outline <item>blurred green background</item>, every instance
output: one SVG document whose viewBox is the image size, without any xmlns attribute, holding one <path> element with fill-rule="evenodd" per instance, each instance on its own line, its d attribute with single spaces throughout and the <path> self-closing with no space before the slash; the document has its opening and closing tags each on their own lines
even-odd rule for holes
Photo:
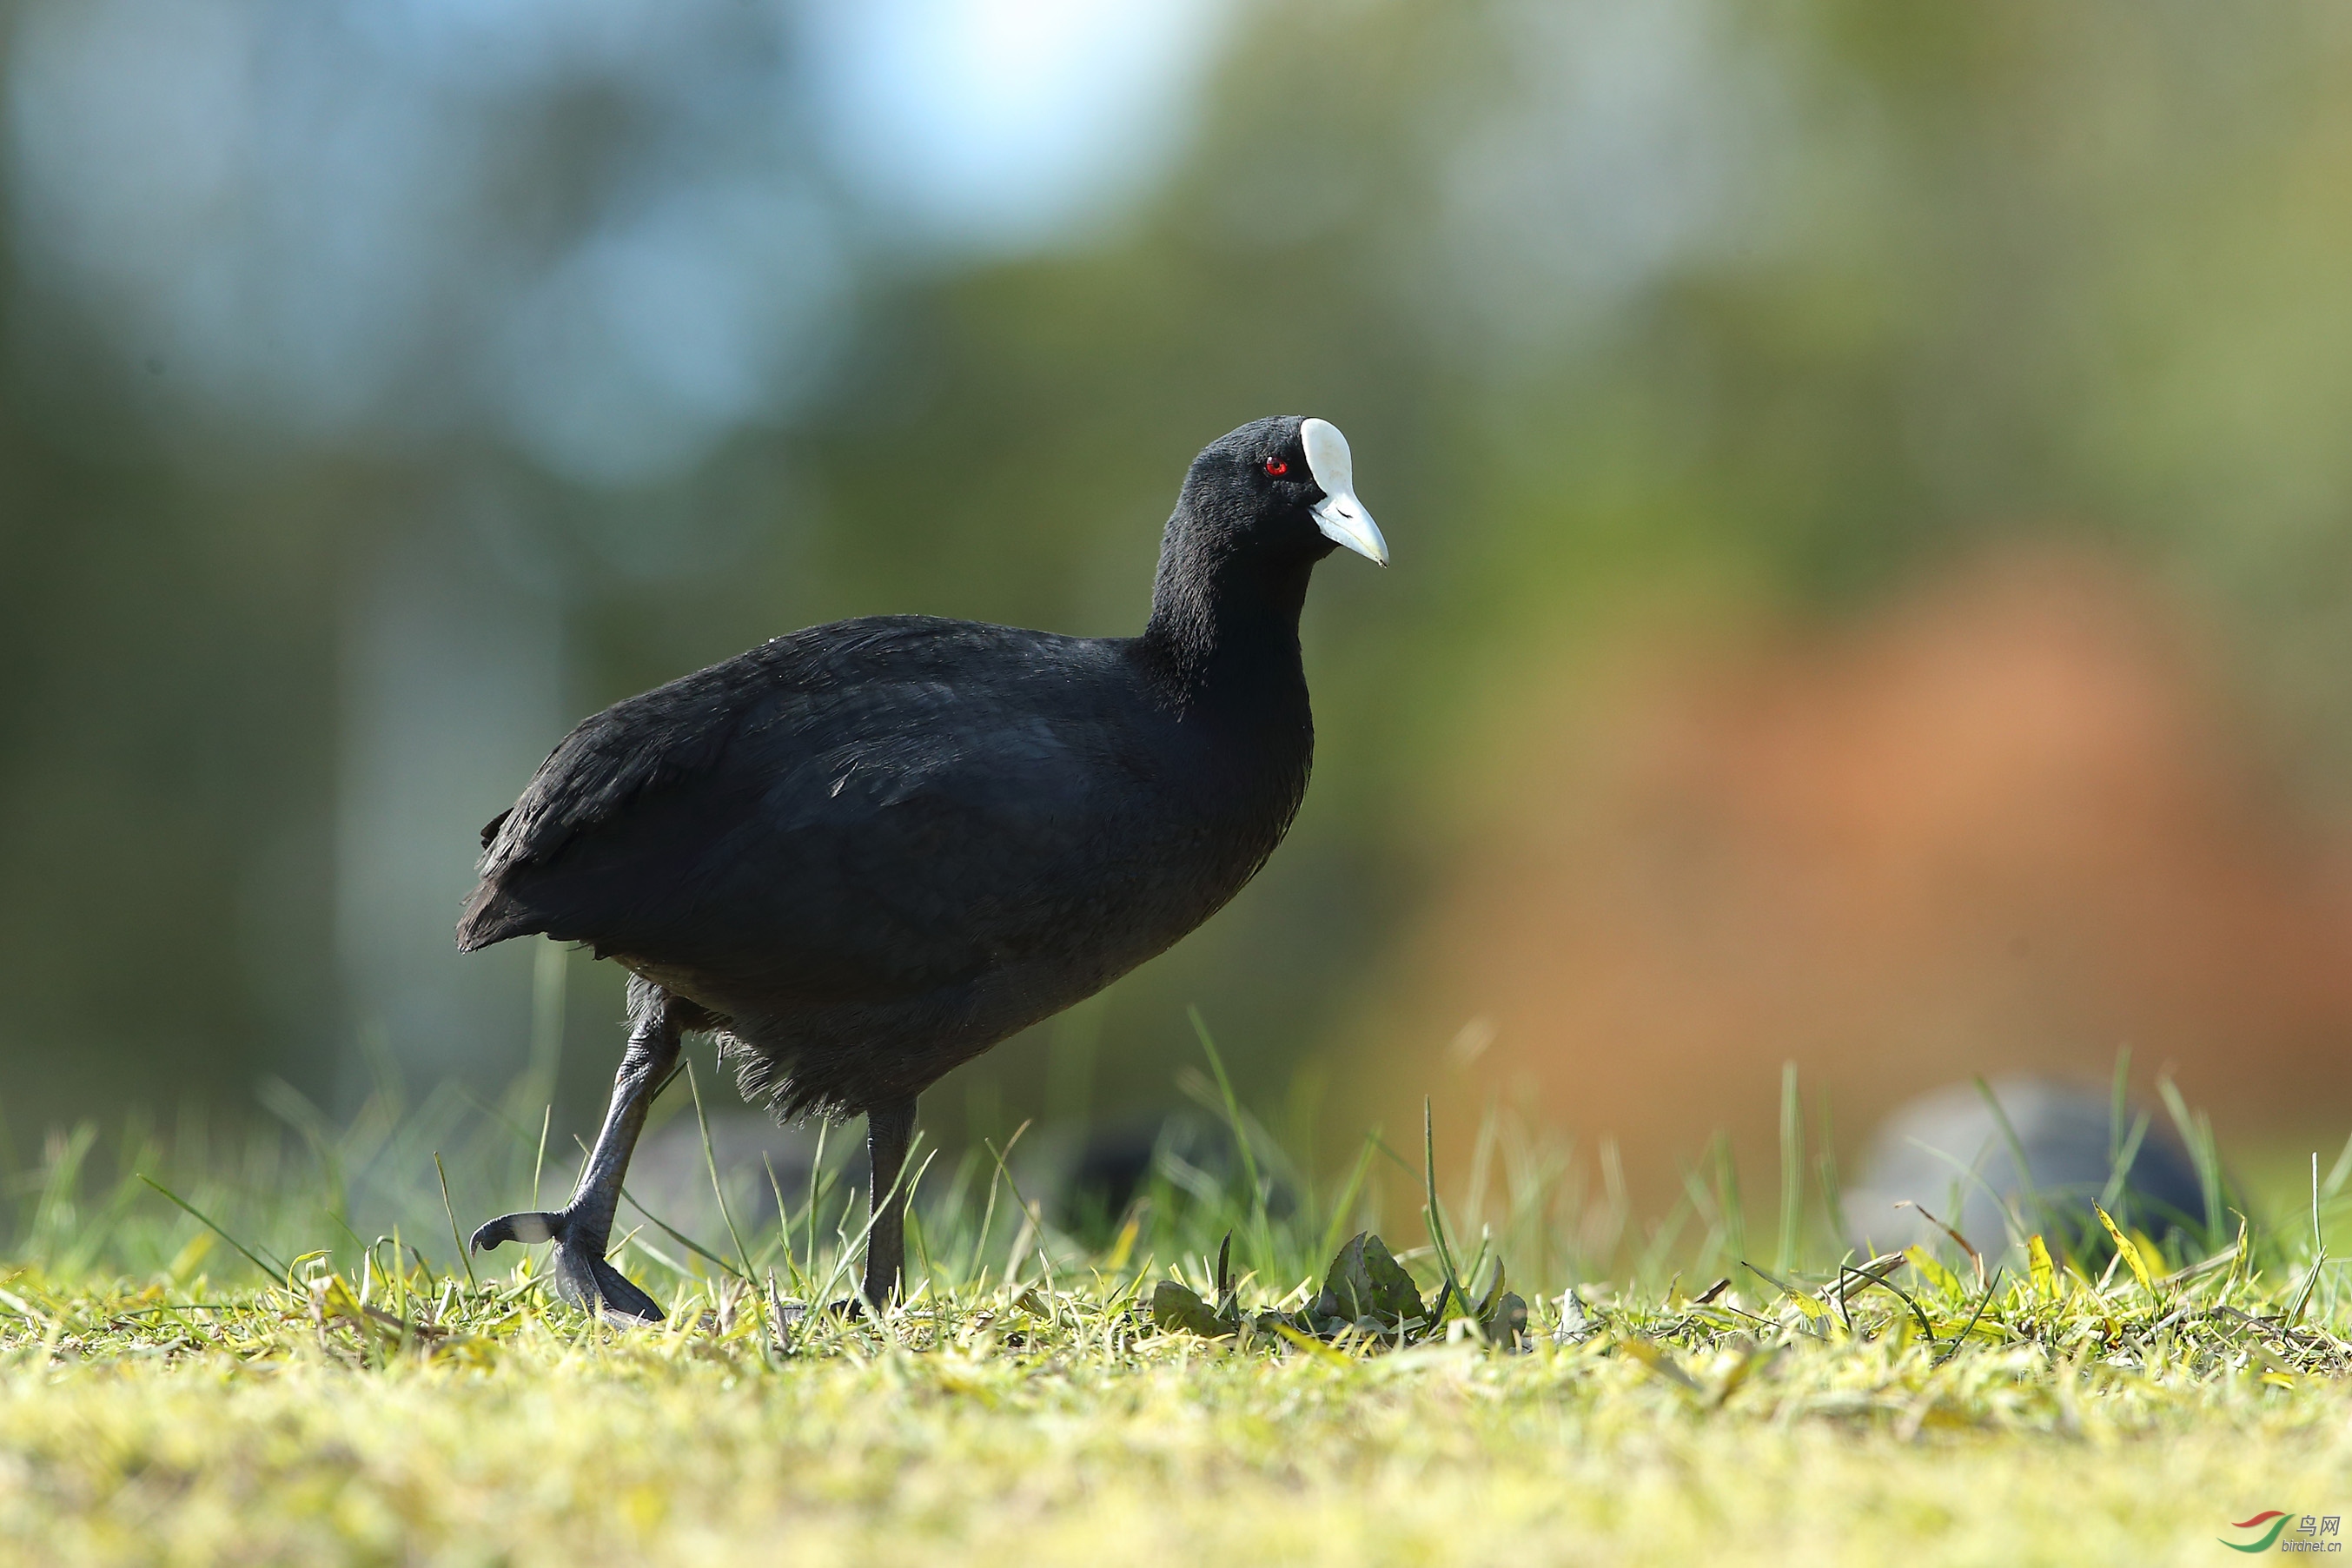
<svg viewBox="0 0 2352 1568">
<path fill-rule="evenodd" d="M 2352 1107 L 2352 15 L 2335 5 L 1563 0 L 1563 4 L 739 0 L 5 0 L 0 416 L 0 1113 L 18 1134 L 134 1103 L 247 1114 L 267 1075 L 347 1108 L 378 1060 L 495 1090 L 529 1059 L 535 959 L 525 944 L 460 960 L 448 939 L 479 827 L 582 714 L 795 625 L 908 610 L 1108 634 L 1140 625 L 1160 524 L 1193 452 L 1253 416 L 1312 412 L 1341 425 L 1396 566 L 1321 572 L 1304 629 L 1320 740 L 1315 785 L 1291 841 L 1233 908 L 1087 1012 L 957 1074 L 926 1103 L 933 1124 L 1139 1116 L 1171 1101 L 1199 1005 L 1251 1097 L 1314 1092 L 1340 1121 L 1501 1094 L 1575 1132 L 1686 1152 L 1747 1105 L 1768 1125 L 1784 1057 L 1837 1098 L 1844 1133 L 1902 1092 L 1990 1067 L 2169 1064 L 2236 1131 L 2339 1124 Z M 560 1112 L 592 1117 L 619 1043 L 617 977 L 571 960 Z M 1839 827 L 2011 752 L 2024 759 L 1961 828 L 1893 816 L 1860 848 Z M 1900 889 L 1908 934 L 1848 984 L 1854 944 L 1786 904 L 1824 862 L 1864 868 L 1824 894 L 1862 927 Z M 1716 998 L 1703 1019 L 1646 1038 L 1647 995 Z M 2112 746 L 2085 759 L 2065 747 L 2134 703 Z M 1776 973 L 1767 999 L 1723 977 L 1759 963 Z M 1575 1009 L 1640 969 L 1617 1013 Z M 1933 973 L 1861 1005 L 1863 980 Z M 1701 737 L 1657 763 L 1656 727 Z"/>
</svg>

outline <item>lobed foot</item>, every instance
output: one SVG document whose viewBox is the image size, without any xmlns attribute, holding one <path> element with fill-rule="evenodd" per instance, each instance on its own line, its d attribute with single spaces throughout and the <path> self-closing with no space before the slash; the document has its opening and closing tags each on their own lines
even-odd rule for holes
<svg viewBox="0 0 2352 1568">
<path fill-rule="evenodd" d="M 591 1236 L 574 1210 L 547 1212 L 520 1212 L 499 1217 L 482 1225 L 471 1238 L 471 1249 L 484 1252 L 509 1240 L 527 1243 L 554 1240 L 551 1270 L 559 1292 L 565 1300 L 608 1316 L 647 1323 L 662 1322 L 665 1314 L 654 1301 L 611 1265 L 604 1256 L 607 1236 Z"/>
<path fill-rule="evenodd" d="M 778 1302 L 776 1308 L 782 1325 L 795 1326 L 814 1317 L 833 1317 L 847 1322 L 860 1321 L 866 1316 L 866 1306 L 859 1298 L 845 1298 L 818 1308 L 806 1301 L 788 1301 Z"/>
</svg>

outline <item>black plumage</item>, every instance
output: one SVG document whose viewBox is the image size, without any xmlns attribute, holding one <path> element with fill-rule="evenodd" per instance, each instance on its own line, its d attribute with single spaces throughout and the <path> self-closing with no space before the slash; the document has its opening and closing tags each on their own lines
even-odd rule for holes
<svg viewBox="0 0 2352 1568">
<path fill-rule="evenodd" d="M 1307 783 L 1313 733 L 1297 627 L 1312 568 L 1339 542 L 1384 563 L 1385 545 L 1354 497 L 1345 440 L 1323 421 L 1259 420 L 1211 444 L 1192 465 L 1164 538 L 1150 622 L 1134 639 L 1085 638 L 911 615 L 856 620 L 799 631 L 594 715 L 564 737 L 513 807 L 485 829 L 481 874 L 457 929 L 465 951 L 528 933 L 583 943 L 631 970 L 632 1039 L 596 1152 L 566 1210 L 492 1220 L 475 1240 L 558 1239 L 557 1276 L 575 1298 L 642 1318 L 659 1311 L 602 1260 L 630 1146 L 683 1030 L 713 1030 L 747 1096 L 769 1100 L 781 1114 L 868 1115 L 877 1188 L 900 1172 L 919 1092 L 951 1068 L 1097 990 L 1177 941 L 1230 899 L 1265 862 L 1288 827 Z M 898 1287 L 903 1203 L 877 1196 L 864 1284 L 877 1306 Z"/>
</svg>

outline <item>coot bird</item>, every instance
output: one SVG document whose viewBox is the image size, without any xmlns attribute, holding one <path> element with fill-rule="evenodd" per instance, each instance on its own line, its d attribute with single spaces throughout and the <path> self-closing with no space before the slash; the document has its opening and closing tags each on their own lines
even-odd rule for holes
<svg viewBox="0 0 2352 1568">
<path fill-rule="evenodd" d="M 1292 416 L 1256 420 L 1213 443 L 1192 463 L 1164 535 L 1149 622 L 1139 637 L 1102 640 L 911 615 L 853 620 L 797 632 L 596 714 L 562 740 L 513 807 L 485 829 L 480 876 L 457 931 L 462 951 L 531 933 L 583 944 L 631 970 L 629 1039 L 598 1141 L 565 1208 L 491 1219 L 472 1243 L 555 1240 L 554 1276 L 569 1298 L 615 1315 L 657 1321 L 660 1309 L 604 1260 L 621 1185 L 651 1097 L 677 1059 L 682 1031 L 713 1030 L 744 1092 L 786 1116 L 866 1117 L 873 1176 L 863 1295 L 878 1307 L 896 1292 L 902 1271 L 904 1195 L 897 1192 L 921 1091 L 955 1066 L 1089 995 L 1177 941 L 1235 895 L 1283 838 L 1307 786 L 1313 732 L 1297 628 L 1313 566 L 1339 545 L 1385 565 L 1386 544 L 1354 494 L 1348 443 L 1330 423 Z"/>
</svg>

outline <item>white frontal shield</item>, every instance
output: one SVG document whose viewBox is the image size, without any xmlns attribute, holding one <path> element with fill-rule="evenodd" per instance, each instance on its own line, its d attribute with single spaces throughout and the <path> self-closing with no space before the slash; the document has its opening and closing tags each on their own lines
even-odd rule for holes
<svg viewBox="0 0 2352 1568">
<path fill-rule="evenodd" d="M 1307 461 L 1313 476 L 1326 495 L 1310 508 L 1318 527 L 1326 537 L 1380 565 L 1388 565 L 1389 556 L 1383 537 L 1353 491 L 1351 455 L 1346 439 L 1335 425 L 1318 417 L 1304 420 L 1300 433 Z"/>
</svg>

